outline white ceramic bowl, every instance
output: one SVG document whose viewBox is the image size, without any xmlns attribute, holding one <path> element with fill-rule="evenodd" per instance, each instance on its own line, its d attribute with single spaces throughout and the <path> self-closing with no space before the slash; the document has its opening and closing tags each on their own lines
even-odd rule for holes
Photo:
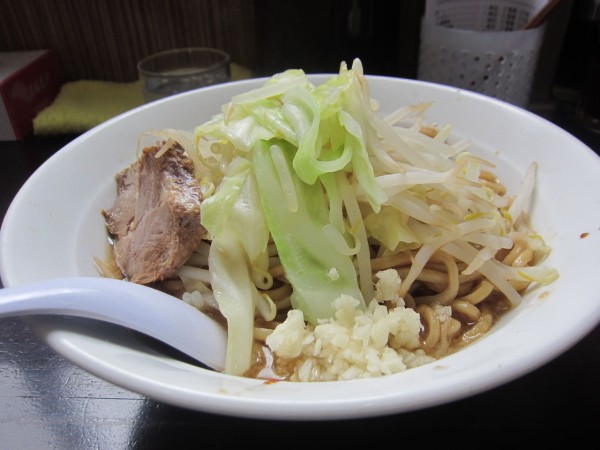
<svg viewBox="0 0 600 450">
<path fill-rule="evenodd" d="M 441 124 L 451 123 L 455 136 L 472 138 L 472 151 L 497 163 L 496 171 L 511 190 L 516 189 L 526 167 L 533 161 L 540 163 L 532 220 L 554 251 L 547 262 L 560 270 L 560 278 L 552 285 L 530 292 L 520 306 L 506 314 L 487 336 L 462 351 L 431 364 L 386 377 L 342 382 L 311 383 L 267 382 L 214 373 L 165 355 L 136 334 L 104 324 L 56 317 L 27 319 L 30 326 L 56 351 L 88 371 L 115 384 L 163 402 L 202 411 L 242 417 L 303 420 L 357 418 L 414 410 L 463 398 L 508 382 L 545 364 L 576 343 L 600 322 L 600 230 L 600 158 L 586 146 L 558 127 L 522 109 L 474 93 L 418 81 L 369 76 L 372 97 L 381 101 L 381 110 L 388 113 L 399 106 L 427 100 L 434 102 L 426 117 Z M 8 210 L 0 235 L 0 273 L 5 287 L 62 276 L 96 275 L 92 257 L 105 254 L 106 238 L 101 209 L 110 206 L 115 196 L 114 174 L 135 160 L 139 134 L 151 128 L 190 129 L 214 115 L 231 96 L 261 85 L 264 80 L 248 80 L 196 90 L 143 106 L 104 123 L 74 140 L 48 160 L 25 184 Z M 317 84 L 330 75 L 316 75 L 311 78 Z"/>
</svg>

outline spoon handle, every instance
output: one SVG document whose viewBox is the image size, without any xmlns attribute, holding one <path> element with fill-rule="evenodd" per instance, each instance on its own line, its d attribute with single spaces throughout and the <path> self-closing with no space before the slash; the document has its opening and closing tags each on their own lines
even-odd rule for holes
<svg viewBox="0 0 600 450">
<path fill-rule="evenodd" d="M 216 370 L 223 370 L 224 366 L 227 336 L 224 328 L 213 320 L 190 305 L 176 298 L 155 289 L 125 281 L 96 277 L 76 277 L 70 278 L 45 280 L 30 284 L 0 289 L 0 317 L 46 314 L 83 317 L 108 322 L 129 328 L 145 334 L 164 342 Z"/>
</svg>

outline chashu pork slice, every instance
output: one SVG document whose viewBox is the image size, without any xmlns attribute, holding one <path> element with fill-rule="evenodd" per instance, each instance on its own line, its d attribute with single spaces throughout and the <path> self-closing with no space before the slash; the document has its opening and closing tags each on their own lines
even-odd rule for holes
<svg viewBox="0 0 600 450">
<path fill-rule="evenodd" d="M 186 156 L 182 147 L 174 143 L 169 150 L 157 157 L 157 153 L 162 149 L 160 145 L 145 148 L 137 161 L 116 175 L 117 196 L 112 208 L 103 211 L 107 229 L 114 241 L 114 253 L 116 262 L 123 274 L 129 281 L 141 284 L 158 282 L 175 275 L 177 271 L 186 261 L 199 244 L 205 231 L 200 222 L 201 191 L 194 177 L 193 162 Z"/>
</svg>

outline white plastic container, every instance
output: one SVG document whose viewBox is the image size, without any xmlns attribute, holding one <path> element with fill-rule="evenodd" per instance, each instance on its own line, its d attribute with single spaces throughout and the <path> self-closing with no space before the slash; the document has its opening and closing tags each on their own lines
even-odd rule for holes
<svg viewBox="0 0 600 450">
<path fill-rule="evenodd" d="M 527 30 L 513 28 L 523 26 L 532 11 L 519 9 L 523 2 L 507 2 L 476 2 L 477 8 L 469 10 L 469 14 L 465 14 L 465 10 L 454 7 L 427 13 L 422 22 L 418 74 L 419 79 L 453 86 L 474 91 L 512 103 L 518 106 L 526 107 L 528 103 L 540 49 L 543 39 L 545 27 L 543 26 Z M 437 8 L 442 8 L 450 3 L 441 3 Z M 464 1 L 456 3 L 470 3 Z"/>
</svg>

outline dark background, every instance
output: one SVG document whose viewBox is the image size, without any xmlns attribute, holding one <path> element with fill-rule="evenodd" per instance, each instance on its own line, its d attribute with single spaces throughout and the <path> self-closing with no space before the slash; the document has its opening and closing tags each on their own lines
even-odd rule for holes
<svg viewBox="0 0 600 450">
<path fill-rule="evenodd" d="M 420 24 L 426 0 L 379 1 L 359 0 L 22 0 L 0 0 L 0 52 L 52 48 L 60 55 L 66 81 L 89 79 L 112 81 L 133 81 L 137 79 L 136 61 L 152 53 L 176 47 L 207 46 L 220 48 L 230 53 L 233 61 L 250 69 L 257 75 L 267 76 L 289 68 L 301 68 L 308 72 L 336 72 L 341 62 L 360 57 L 367 73 L 415 78 L 417 72 Z M 538 102 L 551 100 L 564 98 L 566 86 L 571 95 L 582 87 L 586 66 L 591 55 L 598 53 L 597 21 L 594 27 L 587 15 L 593 0 L 564 0 L 548 18 L 546 35 L 536 74 L 533 96 Z"/>
</svg>

